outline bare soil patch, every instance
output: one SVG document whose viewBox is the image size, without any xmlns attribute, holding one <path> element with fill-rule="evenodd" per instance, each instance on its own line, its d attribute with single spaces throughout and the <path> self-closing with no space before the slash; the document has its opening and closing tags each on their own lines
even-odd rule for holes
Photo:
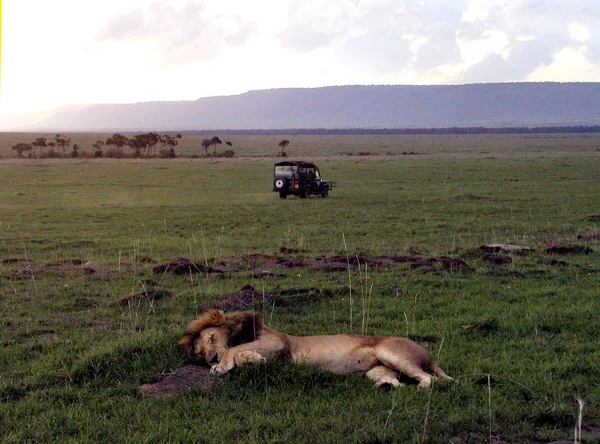
<svg viewBox="0 0 600 444">
<path fill-rule="evenodd" d="M 194 389 L 208 389 L 217 384 L 222 383 L 220 379 L 208 373 L 210 368 L 196 365 L 187 365 L 178 369 L 173 373 L 166 376 L 157 382 L 144 384 L 138 387 L 138 391 L 143 397 L 158 396 L 174 396 L 172 395 L 187 393 Z"/>
</svg>

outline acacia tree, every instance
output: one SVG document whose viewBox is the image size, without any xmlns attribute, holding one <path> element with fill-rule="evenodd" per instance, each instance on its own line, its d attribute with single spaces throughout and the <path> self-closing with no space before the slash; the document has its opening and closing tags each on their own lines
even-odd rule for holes
<svg viewBox="0 0 600 444">
<path fill-rule="evenodd" d="M 47 147 L 48 146 L 46 142 L 47 142 L 47 138 L 43 137 L 39 138 L 35 138 L 37 139 L 31 144 L 33 148 L 32 154 L 35 156 L 35 149 L 36 147 L 40 147 L 40 152 L 41 152 L 43 147 Z"/>
<path fill-rule="evenodd" d="M 129 139 L 127 145 L 134 150 L 134 157 L 138 158 L 142 156 L 142 150 L 145 152 L 147 144 L 145 139 L 146 135 L 135 135 L 134 137 Z"/>
<path fill-rule="evenodd" d="M 27 143 L 18 143 L 11 148 L 17 152 L 17 156 L 20 158 L 24 157 L 23 154 L 25 151 L 29 151 L 32 150 L 32 145 Z"/>
<path fill-rule="evenodd" d="M 64 157 L 65 152 L 68 147 L 70 146 L 71 140 L 70 138 L 64 137 L 63 137 L 59 134 L 57 134 L 55 138 L 56 145 L 60 150 L 61 157 Z"/>
<path fill-rule="evenodd" d="M 210 139 L 203 139 L 201 143 L 201 145 L 205 150 L 205 157 L 208 157 L 208 146 L 209 148 L 212 144 Z"/>
<path fill-rule="evenodd" d="M 219 137 L 215 136 L 210 139 L 211 145 L 212 145 L 214 150 L 213 153 L 214 157 L 216 157 L 216 146 L 222 144 L 222 142 Z"/>
<path fill-rule="evenodd" d="M 94 149 L 94 157 L 98 158 L 103 157 L 103 152 L 102 148 L 105 144 L 102 140 L 98 140 L 97 142 L 92 145 Z"/>
<path fill-rule="evenodd" d="M 147 134 L 148 140 L 148 156 L 154 156 L 156 153 L 156 146 L 161 140 L 161 136 L 155 132 L 151 132 Z"/>
<path fill-rule="evenodd" d="M 106 144 L 108 146 L 114 146 L 114 152 L 118 157 L 122 157 L 123 151 L 123 146 L 127 145 L 129 140 L 126 136 L 116 133 L 111 138 L 107 139 Z"/>
<path fill-rule="evenodd" d="M 162 138 L 169 149 L 169 157 L 175 157 L 175 148 L 178 144 L 177 137 L 170 136 L 166 133 Z"/>
<path fill-rule="evenodd" d="M 288 144 L 289 146 L 290 142 L 289 140 L 281 140 L 278 145 L 281 149 L 280 154 L 281 157 L 285 157 L 286 155 L 285 151 L 284 151 Z"/>
</svg>

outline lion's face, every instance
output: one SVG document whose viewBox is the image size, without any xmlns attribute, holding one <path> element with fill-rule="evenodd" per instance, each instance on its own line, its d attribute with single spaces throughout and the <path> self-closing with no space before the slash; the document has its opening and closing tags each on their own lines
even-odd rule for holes
<svg viewBox="0 0 600 444">
<path fill-rule="evenodd" d="M 191 355 L 197 357 L 203 357 L 208 364 L 215 364 L 220 362 L 228 346 L 229 339 L 224 329 L 212 327 L 202 330 L 194 342 L 193 348 L 190 352 Z"/>
<path fill-rule="evenodd" d="M 228 348 L 244 343 L 254 341 L 260 336 L 262 329 L 262 322 L 259 314 L 249 311 L 236 312 L 225 314 L 222 310 L 208 309 L 186 327 L 184 333 L 179 342 L 188 352 L 193 357 L 204 358 L 207 364 L 215 364 L 221 361 Z"/>
</svg>

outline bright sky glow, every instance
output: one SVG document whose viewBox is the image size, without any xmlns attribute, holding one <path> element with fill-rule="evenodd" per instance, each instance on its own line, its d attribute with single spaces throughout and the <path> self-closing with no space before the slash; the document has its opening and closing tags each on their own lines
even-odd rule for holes
<svg viewBox="0 0 600 444">
<path fill-rule="evenodd" d="M 120 103 L 163 100 L 192 100 L 208 96 L 237 94 L 258 89 L 356 84 L 446 84 L 517 81 L 600 81 L 600 10 L 594 0 L 432 0 L 115 0 L 2 0 L 2 65 L 0 105 L 0 129 L 18 123 L 15 113 L 41 112 L 61 105 L 95 103 Z"/>
</svg>

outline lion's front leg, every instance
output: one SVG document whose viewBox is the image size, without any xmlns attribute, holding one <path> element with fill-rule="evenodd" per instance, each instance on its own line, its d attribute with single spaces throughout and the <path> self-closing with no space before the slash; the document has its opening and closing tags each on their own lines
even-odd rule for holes
<svg viewBox="0 0 600 444">
<path fill-rule="evenodd" d="M 258 353 L 254 351 L 242 351 L 235 353 L 229 353 L 227 352 L 224 355 L 220 363 L 211 368 L 211 373 L 226 374 L 236 366 L 241 366 L 251 364 L 257 364 L 266 362 L 266 359 Z"/>
<path fill-rule="evenodd" d="M 234 357 L 235 365 L 239 367 L 240 366 L 250 364 L 260 364 L 266 362 L 266 358 L 254 351 L 242 351 L 244 352 L 237 353 Z"/>
<path fill-rule="evenodd" d="M 210 373 L 215 374 L 225 374 L 227 373 L 234 368 L 235 364 L 234 360 L 232 359 L 228 361 L 223 360 L 218 364 L 212 366 L 210 372 Z"/>
</svg>

